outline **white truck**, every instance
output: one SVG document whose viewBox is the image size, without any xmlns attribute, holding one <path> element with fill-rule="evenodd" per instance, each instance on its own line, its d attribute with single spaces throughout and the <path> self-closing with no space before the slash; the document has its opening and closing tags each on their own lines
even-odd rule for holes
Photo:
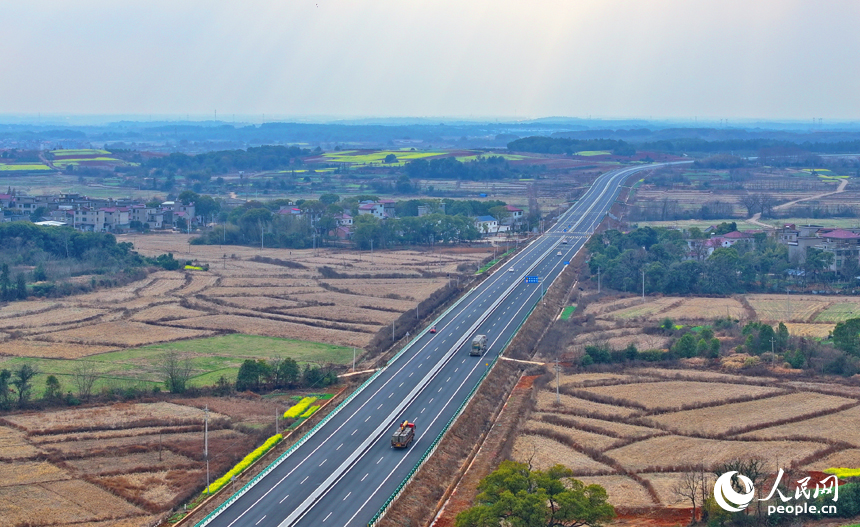
<svg viewBox="0 0 860 527">
<path fill-rule="evenodd" d="M 475 356 L 482 356 L 486 352 L 487 348 L 487 335 L 476 335 L 472 341 L 472 345 L 470 351 L 470 355 Z"/>
</svg>

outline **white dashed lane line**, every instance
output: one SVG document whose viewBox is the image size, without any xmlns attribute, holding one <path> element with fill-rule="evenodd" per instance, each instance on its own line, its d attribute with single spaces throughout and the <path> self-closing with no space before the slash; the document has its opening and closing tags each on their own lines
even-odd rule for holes
<svg viewBox="0 0 860 527">
<path fill-rule="evenodd" d="M 281 500 L 280 500 L 279 504 L 283 503 L 283 501 L 285 501 L 289 496 L 289 494 L 287 495 Z"/>
<path fill-rule="evenodd" d="M 309 477 L 310 476 L 306 476 L 301 482 L 300 484 L 303 484 Z"/>
<path fill-rule="evenodd" d="M 257 525 L 265 519 L 266 515 L 265 515 L 254 525 Z"/>
<path fill-rule="evenodd" d="M 323 522 L 324 522 L 331 516 L 333 512 L 331 512 L 324 518 Z"/>
</svg>

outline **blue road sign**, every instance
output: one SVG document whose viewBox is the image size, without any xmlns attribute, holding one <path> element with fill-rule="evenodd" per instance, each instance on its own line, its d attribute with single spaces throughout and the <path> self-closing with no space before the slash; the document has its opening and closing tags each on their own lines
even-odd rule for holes
<svg viewBox="0 0 860 527">
<path fill-rule="evenodd" d="M 525 279 L 525 283 L 540 283 L 540 277 L 538 276 L 526 276 Z"/>
</svg>

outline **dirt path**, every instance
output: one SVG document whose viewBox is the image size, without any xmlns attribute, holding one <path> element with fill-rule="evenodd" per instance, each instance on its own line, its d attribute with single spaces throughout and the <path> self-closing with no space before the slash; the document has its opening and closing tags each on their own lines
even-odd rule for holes
<svg viewBox="0 0 860 527">
<path fill-rule="evenodd" d="M 795 204 L 809 200 L 821 198 L 843 192 L 848 183 L 847 179 L 840 180 L 837 190 L 795 200 L 776 206 L 773 210 L 783 209 Z M 769 229 L 775 229 L 772 225 L 760 222 L 761 213 L 757 213 L 745 221 Z"/>
</svg>

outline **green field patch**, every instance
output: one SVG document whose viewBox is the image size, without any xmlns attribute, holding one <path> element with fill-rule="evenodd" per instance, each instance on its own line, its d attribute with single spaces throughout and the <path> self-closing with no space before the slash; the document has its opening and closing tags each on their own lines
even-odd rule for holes
<svg viewBox="0 0 860 527">
<path fill-rule="evenodd" d="M 9 172 L 20 171 L 18 172 L 37 171 L 48 171 L 52 169 L 44 164 L 29 163 L 25 164 L 6 164 L 0 163 L 0 171 Z"/>
<path fill-rule="evenodd" d="M 829 306 L 815 317 L 815 322 L 842 322 L 852 318 L 856 318 L 860 317 L 860 303 L 845 302 L 847 303 L 835 303 Z"/>
<path fill-rule="evenodd" d="M 50 151 L 51 154 L 58 157 L 64 157 L 90 155 L 102 155 L 109 154 L 112 153 L 106 150 L 96 149 L 66 149 L 62 150 L 56 150 Z"/>
<path fill-rule="evenodd" d="M 395 155 L 398 159 L 398 163 L 391 163 L 390 166 L 397 166 L 406 161 L 444 155 L 444 151 L 418 151 L 388 150 L 360 153 L 362 151 L 352 150 L 347 151 L 329 152 L 321 155 L 329 161 L 340 163 L 364 164 L 375 163 L 383 164 L 385 157 L 391 154 Z"/>
<path fill-rule="evenodd" d="M 601 150 L 603 151 L 584 151 L 576 152 L 575 155 L 588 157 L 606 155 L 611 155 L 610 151 Z"/>
<path fill-rule="evenodd" d="M 576 310 L 576 305 L 571 305 L 573 306 L 566 306 L 563 310 L 561 314 L 561 319 L 564 320 L 568 320 Z"/>
<path fill-rule="evenodd" d="M 3 361 L 3 368 L 13 370 L 24 364 L 34 366 L 40 373 L 34 380 L 35 393 L 42 393 L 47 375 L 56 375 L 64 391 L 77 391 L 73 383 L 73 374 L 78 363 L 84 360 L 94 365 L 99 376 L 94 385 L 94 393 L 104 389 L 130 388 L 149 389 L 156 387 L 164 389 L 163 380 L 157 366 L 159 358 L 167 351 L 176 351 L 189 357 L 193 372 L 189 382 L 189 386 L 210 386 L 215 384 L 222 375 L 233 383 L 244 359 L 271 359 L 275 357 L 289 357 L 301 364 L 311 362 L 346 364 L 352 362 L 352 348 L 300 340 L 237 334 L 187 340 L 105 353 L 75 360 L 20 357 Z"/>
</svg>

